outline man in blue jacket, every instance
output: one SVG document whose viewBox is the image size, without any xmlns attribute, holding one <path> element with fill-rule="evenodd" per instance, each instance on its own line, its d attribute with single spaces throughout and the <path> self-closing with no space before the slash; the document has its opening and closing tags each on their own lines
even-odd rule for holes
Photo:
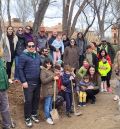
<svg viewBox="0 0 120 129">
<path fill-rule="evenodd" d="M 19 71 L 20 81 L 21 81 L 24 92 L 25 101 L 24 106 L 24 110 L 25 122 L 28 127 L 32 127 L 32 119 L 35 123 L 39 123 L 39 120 L 37 114 L 38 107 L 39 103 L 40 95 L 40 68 L 41 62 L 40 57 L 38 53 L 36 53 L 35 48 L 35 43 L 32 41 L 28 41 L 26 45 L 27 45 L 26 48 L 20 56 L 19 67 Z"/>
</svg>

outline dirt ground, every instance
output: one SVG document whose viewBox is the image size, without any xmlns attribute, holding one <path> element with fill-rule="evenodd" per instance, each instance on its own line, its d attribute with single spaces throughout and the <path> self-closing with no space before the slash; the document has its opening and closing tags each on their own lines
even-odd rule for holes
<svg viewBox="0 0 120 129">
<path fill-rule="evenodd" d="M 99 93 L 96 97 L 97 99 L 96 104 L 91 105 L 93 104 L 88 103 L 86 107 L 80 107 L 82 108 L 76 107 L 84 114 L 81 116 L 74 116 L 73 114 L 71 118 L 67 118 L 65 115 L 61 115 L 60 120 L 54 125 L 49 125 L 42 119 L 40 119 L 40 123 L 39 124 L 35 124 L 33 125 L 33 129 L 120 129 L 120 111 L 118 110 L 118 106 L 117 102 L 113 101 L 114 94 L 104 93 Z M 27 129 L 27 128 L 24 123 L 23 110 L 23 97 L 21 87 L 17 85 L 12 85 L 9 91 L 9 96 L 10 106 L 12 117 L 15 121 L 17 125 L 16 129 Z M 111 83 L 114 90 L 115 85 L 114 80 L 110 82 Z"/>
</svg>

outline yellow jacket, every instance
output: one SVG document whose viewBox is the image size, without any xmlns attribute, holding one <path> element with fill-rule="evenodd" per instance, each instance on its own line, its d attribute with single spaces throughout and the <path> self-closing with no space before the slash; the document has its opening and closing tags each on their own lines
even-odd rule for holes
<svg viewBox="0 0 120 129">
<path fill-rule="evenodd" d="M 111 69 L 110 64 L 108 62 L 104 63 L 103 63 L 102 59 L 100 62 L 99 60 L 98 68 L 98 72 L 99 72 L 101 76 L 107 76 L 108 73 Z"/>
</svg>

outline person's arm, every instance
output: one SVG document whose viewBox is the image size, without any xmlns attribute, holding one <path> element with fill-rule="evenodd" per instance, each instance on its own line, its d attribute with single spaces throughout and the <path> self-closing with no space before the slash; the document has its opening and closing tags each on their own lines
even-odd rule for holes
<svg viewBox="0 0 120 129">
<path fill-rule="evenodd" d="M 81 67 L 78 72 L 78 76 L 82 78 L 83 78 L 84 69 Z"/>
<path fill-rule="evenodd" d="M 64 52 L 63 59 L 64 64 L 67 65 L 66 62 L 68 54 L 68 47 L 66 47 Z"/>
<path fill-rule="evenodd" d="M 52 44 L 54 40 L 50 39 L 49 40 L 48 42 L 50 50 L 55 51 L 56 51 L 56 49 Z"/>
<path fill-rule="evenodd" d="M 64 52 L 64 45 L 62 41 L 61 40 L 62 51 L 62 55 Z"/>
</svg>

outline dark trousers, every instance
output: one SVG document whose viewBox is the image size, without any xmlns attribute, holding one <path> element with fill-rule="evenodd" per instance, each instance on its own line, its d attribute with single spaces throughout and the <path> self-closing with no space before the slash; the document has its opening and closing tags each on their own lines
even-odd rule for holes
<svg viewBox="0 0 120 129">
<path fill-rule="evenodd" d="M 29 84 L 28 88 L 24 89 L 24 95 L 25 99 L 24 108 L 24 113 L 25 119 L 28 118 L 30 118 L 32 114 L 33 115 L 36 115 L 37 113 L 38 108 L 40 99 L 40 86 L 30 85 Z"/>
<path fill-rule="evenodd" d="M 107 86 L 109 89 L 110 85 L 110 81 L 112 72 L 112 68 L 109 73 L 107 75 Z"/>
<path fill-rule="evenodd" d="M 66 106 L 66 112 L 70 112 L 71 111 L 72 103 L 72 93 L 65 92 L 65 96 Z"/>
<path fill-rule="evenodd" d="M 96 99 L 94 95 L 95 95 L 94 90 L 89 89 L 87 90 L 86 91 L 87 95 L 87 99 L 89 99 L 93 101 L 95 101 L 95 99 Z"/>
<path fill-rule="evenodd" d="M 83 64 L 83 61 L 85 57 L 83 56 L 85 55 L 80 55 L 79 58 L 79 66 L 80 68 Z"/>
<path fill-rule="evenodd" d="M 13 59 L 11 62 L 7 62 L 6 65 L 7 69 L 6 72 L 7 70 L 8 79 L 12 78 L 11 77 L 11 72 L 13 61 Z"/>
</svg>

